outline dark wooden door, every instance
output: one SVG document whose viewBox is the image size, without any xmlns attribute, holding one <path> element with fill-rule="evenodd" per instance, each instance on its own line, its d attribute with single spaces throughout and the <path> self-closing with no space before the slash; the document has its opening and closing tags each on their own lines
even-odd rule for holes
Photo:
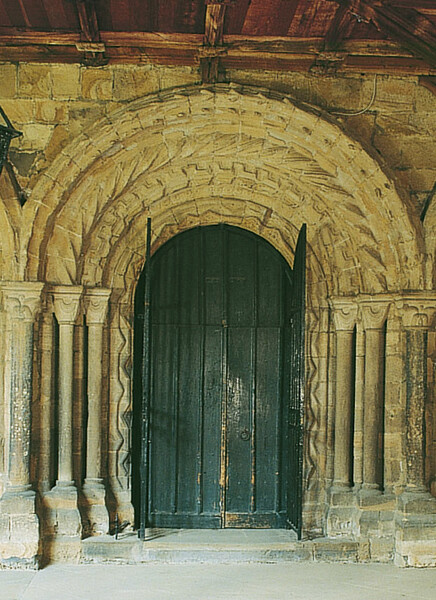
<svg viewBox="0 0 436 600">
<path fill-rule="evenodd" d="M 147 455 L 148 475 L 147 525 L 163 527 L 274 527 L 298 526 L 298 512 L 289 506 L 302 501 L 299 496 L 301 473 L 300 446 L 293 437 L 293 406 L 300 400 L 289 398 L 295 387 L 295 336 L 296 293 L 291 270 L 279 253 L 261 238 L 238 228 L 223 225 L 197 228 L 176 236 L 159 250 L 151 260 L 150 376 Z"/>
</svg>

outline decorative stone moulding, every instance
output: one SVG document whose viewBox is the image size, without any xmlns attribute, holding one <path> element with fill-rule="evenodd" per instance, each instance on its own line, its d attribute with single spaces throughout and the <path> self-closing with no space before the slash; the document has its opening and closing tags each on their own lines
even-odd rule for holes
<svg viewBox="0 0 436 600">
<path fill-rule="evenodd" d="M 3 308 L 10 318 L 21 321 L 34 322 L 36 315 L 40 309 L 41 303 L 41 295 L 44 285 L 43 283 L 25 282 L 6 282 L 1 284 L 0 290 L 2 297 L 2 302 Z"/>
<path fill-rule="evenodd" d="M 360 302 L 360 312 L 362 319 L 364 330 L 378 330 L 382 328 L 390 309 L 391 301 L 386 299 L 378 300 L 376 296 L 373 301 L 364 300 Z"/>
<path fill-rule="evenodd" d="M 436 292 L 432 291 L 427 291 L 423 292 L 419 292 L 406 294 L 396 299 L 397 306 L 402 315 L 402 321 L 405 328 L 414 329 L 430 329 L 434 324 L 436 309 Z"/>
<path fill-rule="evenodd" d="M 111 290 L 104 288 L 86 288 L 84 296 L 84 304 L 87 324 L 103 324 L 105 320 L 107 313 L 109 299 L 111 294 Z"/>
<path fill-rule="evenodd" d="M 54 313 L 59 323 L 68 323 L 73 324 L 77 317 L 81 299 L 83 292 L 83 286 L 52 286 L 49 290 L 52 296 Z"/>
<path fill-rule="evenodd" d="M 330 298 L 330 303 L 333 313 L 334 324 L 337 331 L 352 331 L 357 321 L 358 311 L 358 306 L 357 297 L 339 297 L 337 298 Z"/>
</svg>

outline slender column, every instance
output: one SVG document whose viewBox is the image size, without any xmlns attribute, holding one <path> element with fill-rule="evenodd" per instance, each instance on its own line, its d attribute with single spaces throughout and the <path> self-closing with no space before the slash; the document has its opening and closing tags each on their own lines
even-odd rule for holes
<svg viewBox="0 0 436 600">
<path fill-rule="evenodd" d="M 53 348 L 53 312 L 51 304 L 51 298 L 47 298 L 46 306 L 43 315 L 41 333 L 41 362 L 40 407 L 39 457 L 38 480 L 38 487 L 41 492 L 47 492 L 50 488 L 50 482 L 53 475 L 52 470 L 52 459 L 51 454 L 53 426 Z"/>
<path fill-rule="evenodd" d="M 35 283 L 16 283 L 2 284 L 3 304 L 10 321 L 10 338 L 9 389 L 4 390 L 9 397 L 10 415 L 9 440 L 8 479 L 7 486 L 9 491 L 23 491 L 30 488 L 30 439 L 31 417 L 31 404 L 33 377 L 33 339 L 35 318 L 40 308 L 40 301 L 43 284 Z"/>
<path fill-rule="evenodd" d="M 415 492 L 420 492 L 428 490 L 425 483 L 425 409 L 427 390 L 427 342 L 428 330 L 432 323 L 436 310 L 436 297 L 426 297 L 422 294 L 404 298 L 401 308 L 403 312 L 403 324 L 406 336 L 406 352 L 405 359 L 406 381 L 406 440 L 407 490 Z"/>
<path fill-rule="evenodd" d="M 86 320 L 88 331 L 87 399 L 88 404 L 86 476 L 82 490 L 80 505 L 84 532 L 88 535 L 96 535 L 108 533 L 109 528 L 109 517 L 105 502 L 105 489 L 102 478 L 101 422 L 102 418 L 102 382 L 103 340 L 104 324 L 107 312 L 108 302 L 111 291 L 103 288 L 94 288 L 86 290 L 85 299 Z"/>
<path fill-rule="evenodd" d="M 363 466 L 363 489 L 378 491 L 381 483 L 381 457 L 379 451 L 379 437 L 383 430 L 383 404 L 384 348 L 384 341 L 383 328 L 390 305 L 386 302 L 369 301 L 361 304 L 361 311 L 365 333 L 365 362 L 364 389 Z"/>
<path fill-rule="evenodd" d="M 87 383 L 88 407 L 87 446 L 86 475 L 86 482 L 96 481 L 101 483 L 101 411 L 103 336 L 103 328 L 110 294 L 110 290 L 95 288 L 86 292 L 85 298 L 86 320 L 88 328 L 88 379 Z"/>
<path fill-rule="evenodd" d="M 436 538 L 436 499 L 428 491 L 425 468 L 425 446 L 426 428 L 425 415 L 427 395 L 427 358 L 428 330 L 432 326 L 436 310 L 436 293 L 432 291 L 409 293 L 396 301 L 402 318 L 404 338 L 405 401 L 405 438 L 403 438 L 405 454 L 405 480 L 406 486 L 402 493 L 397 496 L 397 514 L 395 520 L 395 548 L 394 563 L 403 566 L 427 566 L 435 564 L 434 546 L 430 542 Z"/>
<path fill-rule="evenodd" d="M 357 305 L 353 300 L 343 299 L 332 300 L 333 315 L 336 331 L 336 392 L 335 415 L 334 462 L 334 479 L 333 484 L 335 488 L 351 488 L 352 427 L 352 408 L 354 391 L 353 387 L 354 381 L 354 338 L 353 334 L 357 316 Z"/>
<path fill-rule="evenodd" d="M 73 485 L 73 452 L 72 441 L 73 397 L 73 346 L 74 324 L 78 314 L 82 288 L 78 286 L 58 287 L 53 290 L 53 302 L 54 310 L 59 326 L 59 432 L 58 477 L 57 485 L 64 486 Z"/>
</svg>

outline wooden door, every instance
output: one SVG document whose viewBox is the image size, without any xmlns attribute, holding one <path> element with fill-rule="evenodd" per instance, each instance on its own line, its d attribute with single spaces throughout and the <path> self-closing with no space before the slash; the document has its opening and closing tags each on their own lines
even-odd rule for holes
<svg viewBox="0 0 436 600">
<path fill-rule="evenodd" d="M 290 495 L 298 496 L 301 461 L 292 434 L 290 393 L 293 389 L 295 363 L 290 352 L 294 337 L 295 294 L 292 272 L 280 254 L 261 238 L 238 228 L 222 225 L 197 228 L 176 236 L 155 253 L 151 261 L 150 376 L 147 457 L 147 525 L 163 527 L 285 527 L 293 524 L 295 510 L 289 510 Z"/>
</svg>

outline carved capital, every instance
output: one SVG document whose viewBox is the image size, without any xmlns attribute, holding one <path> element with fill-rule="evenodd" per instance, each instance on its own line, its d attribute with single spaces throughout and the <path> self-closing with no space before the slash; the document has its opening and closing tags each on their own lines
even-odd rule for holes
<svg viewBox="0 0 436 600">
<path fill-rule="evenodd" d="M 34 323 L 35 318 L 41 307 L 41 296 L 44 283 L 26 282 L 8 282 L 1 285 L 1 289 L 4 309 L 12 320 L 16 320 Z"/>
<path fill-rule="evenodd" d="M 353 330 L 357 320 L 358 308 L 357 302 L 355 298 L 338 298 L 330 298 L 330 302 L 332 310 L 335 327 L 337 331 L 351 331 Z"/>
<path fill-rule="evenodd" d="M 432 326 L 436 313 L 436 292 L 418 292 L 414 294 L 408 294 L 397 299 L 397 306 L 401 314 L 403 324 L 406 329 L 428 329 Z"/>
<path fill-rule="evenodd" d="M 51 288 L 51 292 L 53 303 L 53 307 L 56 318 L 59 323 L 66 324 L 74 324 L 77 317 L 83 289 L 82 286 L 56 286 Z"/>
<path fill-rule="evenodd" d="M 103 324 L 105 320 L 107 312 L 109 298 L 111 293 L 111 290 L 103 288 L 88 288 L 85 293 L 84 300 L 87 324 Z"/>
<path fill-rule="evenodd" d="M 390 307 L 390 302 L 386 301 L 379 301 L 376 299 L 373 301 L 363 301 L 360 306 L 363 325 L 365 330 L 378 330 L 382 328 L 388 314 Z"/>
</svg>

